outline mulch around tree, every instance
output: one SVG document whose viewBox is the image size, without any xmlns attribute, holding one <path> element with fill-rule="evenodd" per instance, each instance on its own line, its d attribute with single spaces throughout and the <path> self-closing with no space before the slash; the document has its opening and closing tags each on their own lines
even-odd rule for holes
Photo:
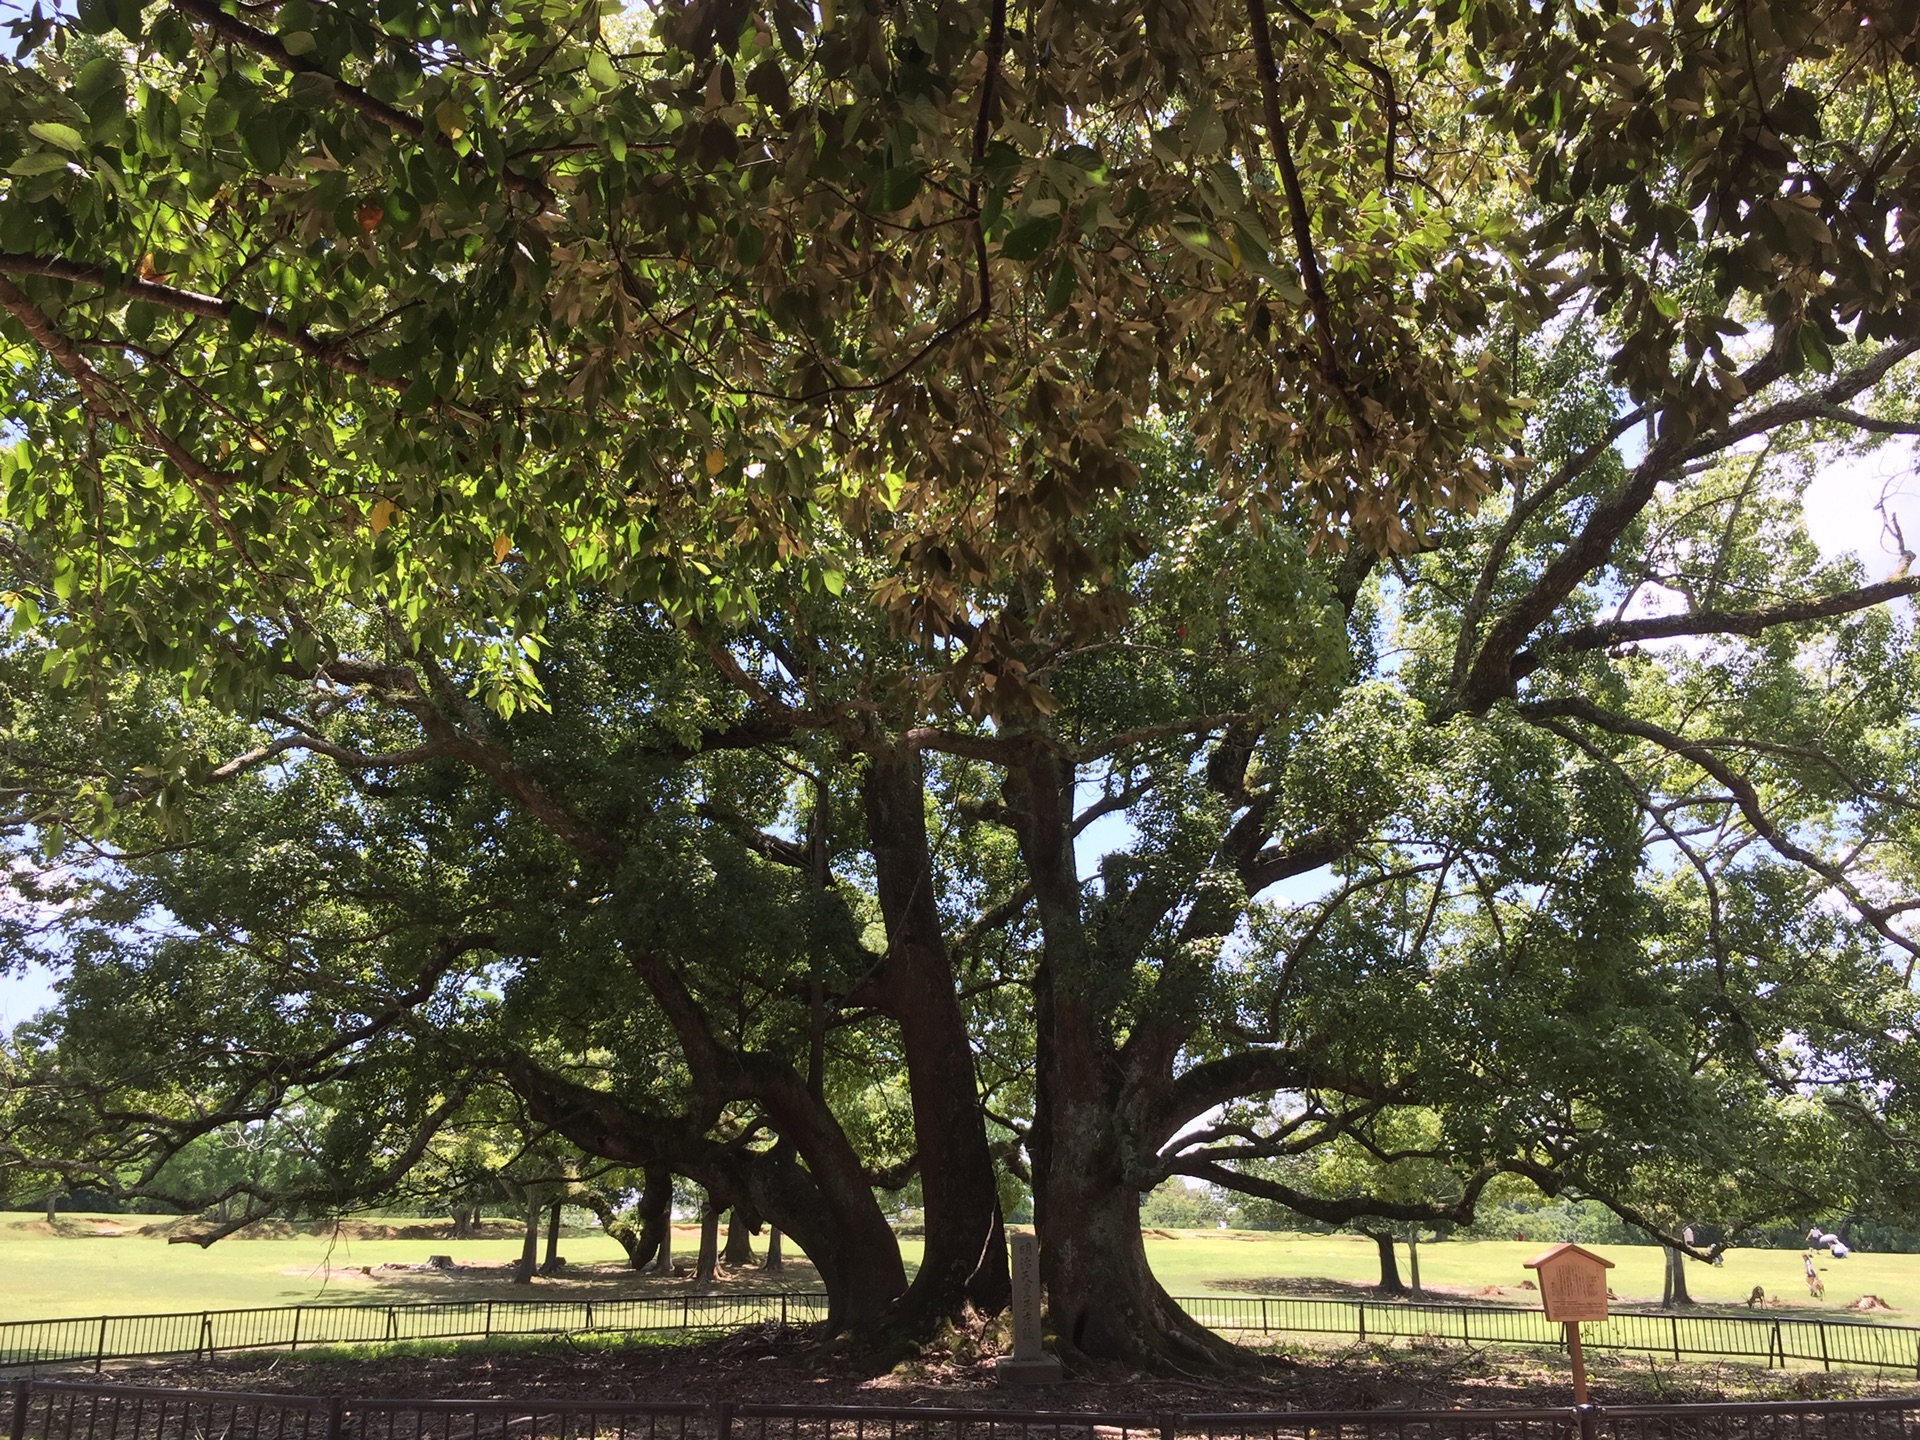
<svg viewBox="0 0 1920 1440">
<path fill-rule="evenodd" d="M 1246 1375 L 1184 1379 L 1141 1375 L 1113 1365 L 1095 1366 L 1055 1386 L 1005 1389 L 995 1383 L 992 1360 L 1005 1336 L 998 1326 L 952 1331 L 915 1358 L 898 1363 L 821 1346 L 803 1332 L 764 1326 L 694 1343 L 546 1341 L 441 1347 L 413 1346 L 378 1352 L 251 1353 L 203 1361 L 111 1365 L 101 1378 L 128 1384 L 376 1398 L 513 1398 L 942 1407 L 1142 1413 L 1266 1410 L 1560 1406 L 1572 1404 L 1569 1376 L 1560 1357 L 1446 1347 L 1282 1351 L 1264 1369 Z M 1677 1403 L 1740 1399 L 1799 1399 L 1911 1394 L 1913 1382 L 1861 1372 L 1773 1372 L 1733 1364 L 1676 1366 L 1642 1358 L 1590 1357 L 1591 1398 L 1600 1404 Z"/>
</svg>

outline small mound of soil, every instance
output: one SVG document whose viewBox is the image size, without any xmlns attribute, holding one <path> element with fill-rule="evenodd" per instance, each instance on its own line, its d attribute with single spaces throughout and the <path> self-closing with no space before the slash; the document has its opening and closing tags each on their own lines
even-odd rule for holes
<svg viewBox="0 0 1920 1440">
<path fill-rule="evenodd" d="M 1894 1312 L 1896 1308 L 1877 1295 L 1865 1294 L 1843 1307 L 1849 1311 L 1862 1312 Z"/>
</svg>

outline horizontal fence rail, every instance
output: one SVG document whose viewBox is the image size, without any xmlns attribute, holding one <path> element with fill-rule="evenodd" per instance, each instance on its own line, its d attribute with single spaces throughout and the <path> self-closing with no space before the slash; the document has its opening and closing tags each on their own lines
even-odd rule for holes
<svg viewBox="0 0 1920 1440">
<path fill-rule="evenodd" d="M 0 1323 L 0 1368 L 192 1356 L 206 1358 L 241 1350 L 594 1333 L 729 1330 L 757 1324 L 806 1325 L 825 1320 L 828 1299 L 820 1292 L 689 1293 L 600 1300 L 531 1300 L 315 1305 Z M 1737 1361 L 1782 1368 L 1795 1364 L 1894 1371 L 1920 1378 L 1920 1327 L 1786 1318 L 1625 1312 L 1582 1327 L 1582 1344 L 1589 1350 Z M 1506 1307 L 1257 1296 L 1217 1295 L 1175 1297 L 1196 1320 L 1218 1331 L 1241 1334 L 1324 1336 L 1363 1342 L 1457 1343 L 1471 1346 L 1563 1348 L 1564 1330 L 1537 1311 Z"/>
<path fill-rule="evenodd" d="M 22 1381 L 14 1383 L 8 1407 L 9 1440 L 1696 1440 L 1911 1440 L 1920 1434 L 1920 1397 L 1876 1400 L 1474 1410 L 1145 1414 L 910 1407 L 880 1408 L 630 1401 L 490 1400 L 375 1400 Z"/>
<path fill-rule="evenodd" d="M 811 1292 L 733 1292 L 650 1296 L 590 1301 L 486 1301 L 319 1305 L 0 1322 L 0 1368 L 191 1356 L 208 1358 L 232 1351 L 382 1343 L 590 1333 L 736 1329 L 755 1324 L 807 1325 L 826 1319 L 827 1296 Z"/>
<path fill-rule="evenodd" d="M 1585 1349 L 1744 1361 L 1783 1368 L 1791 1362 L 1900 1371 L 1920 1379 L 1920 1327 L 1775 1317 L 1616 1312 L 1608 1320 L 1583 1324 L 1580 1338 Z M 1347 1336 L 1360 1341 L 1410 1340 L 1484 1346 L 1565 1347 L 1564 1328 L 1537 1311 L 1508 1307 L 1247 1296 L 1186 1296 L 1177 1300 L 1196 1320 L 1217 1331 Z"/>
</svg>

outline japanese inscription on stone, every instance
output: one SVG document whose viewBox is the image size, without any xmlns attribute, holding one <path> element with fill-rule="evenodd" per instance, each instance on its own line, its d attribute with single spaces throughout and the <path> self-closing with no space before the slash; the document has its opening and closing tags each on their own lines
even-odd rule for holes
<svg viewBox="0 0 1920 1440">
<path fill-rule="evenodd" d="M 1036 1237 L 1030 1234 L 1015 1233 L 1010 1236 L 1013 1339 L 1013 1357 L 1016 1361 L 1037 1360 L 1042 1358 L 1040 1281 Z"/>
</svg>

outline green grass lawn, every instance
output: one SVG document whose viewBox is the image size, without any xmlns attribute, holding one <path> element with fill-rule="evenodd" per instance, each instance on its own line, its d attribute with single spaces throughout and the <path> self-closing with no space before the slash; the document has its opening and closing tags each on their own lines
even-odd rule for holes
<svg viewBox="0 0 1920 1440">
<path fill-rule="evenodd" d="M 1380 1273 L 1375 1243 L 1361 1236 L 1179 1231 L 1148 1233 L 1148 1254 L 1158 1277 L 1175 1294 L 1224 1290 L 1251 1293 L 1279 1293 L 1309 1289 L 1325 1294 L 1376 1284 Z M 1809 1318 L 1880 1319 L 1891 1323 L 1920 1324 L 1920 1255 L 1852 1253 L 1846 1260 L 1819 1259 L 1827 1290 L 1824 1300 L 1810 1300 L 1802 1276 L 1801 1251 L 1744 1249 L 1728 1251 L 1720 1267 L 1687 1262 L 1687 1282 L 1692 1298 L 1706 1306 L 1733 1306 L 1746 1313 L 1745 1301 L 1756 1284 L 1779 1302 L 1776 1312 Z M 1452 1241 L 1420 1246 L 1421 1281 L 1440 1298 L 1535 1303 L 1519 1285 L 1530 1276 L 1522 1262 L 1547 1247 L 1537 1242 Z M 1661 1252 L 1654 1246 L 1588 1246 L 1616 1264 L 1609 1277 L 1612 1290 L 1623 1304 L 1658 1304 L 1664 1279 Z M 1876 1294 L 1896 1310 L 1867 1316 L 1844 1308 L 1863 1294 Z M 1401 1279 L 1410 1279 L 1405 1245 L 1398 1248 Z"/>
<path fill-rule="evenodd" d="M 137 1228 L 141 1217 L 61 1217 L 63 1235 L 48 1234 L 44 1223 L 27 1215 L 0 1215 L 0 1320 L 311 1303 L 392 1303 L 426 1299 L 595 1297 L 686 1288 L 688 1281 L 635 1276 L 615 1243 L 598 1233 L 569 1234 L 561 1245 L 569 1270 L 524 1288 L 511 1285 L 504 1269 L 520 1252 L 512 1238 L 387 1240 L 300 1236 L 278 1239 L 229 1238 L 207 1249 L 131 1233 L 115 1236 L 77 1235 L 94 1224 Z M 1245 1232 L 1159 1232 L 1148 1234 L 1148 1255 L 1163 1283 L 1175 1294 L 1208 1292 L 1353 1294 L 1366 1297 L 1378 1274 L 1376 1247 L 1366 1238 Z M 1920 1255 L 1855 1254 L 1825 1263 L 1826 1299 L 1816 1302 L 1806 1296 L 1798 1251 L 1738 1250 L 1720 1268 L 1688 1263 L 1688 1279 L 1696 1301 L 1739 1308 L 1756 1283 L 1780 1301 L 1779 1314 L 1859 1319 L 1844 1306 L 1864 1293 L 1877 1294 L 1896 1309 L 1870 1318 L 1920 1325 Z M 1422 1281 L 1441 1299 L 1472 1298 L 1531 1305 L 1521 1262 L 1543 1246 L 1519 1242 L 1458 1241 L 1421 1247 Z M 1657 1303 L 1661 1285 L 1661 1257 L 1654 1247 L 1594 1247 L 1616 1263 L 1611 1286 L 1624 1303 Z M 747 1269 L 725 1283 L 742 1288 L 815 1288 L 814 1272 L 789 1246 L 790 1265 L 780 1278 Z M 382 1264 L 419 1264 L 444 1252 L 463 1268 L 454 1275 L 378 1271 Z M 694 1227 L 675 1227 L 675 1254 L 690 1260 L 698 1242 Z M 910 1268 L 918 1261 L 919 1241 L 905 1240 L 902 1247 Z"/>
</svg>

